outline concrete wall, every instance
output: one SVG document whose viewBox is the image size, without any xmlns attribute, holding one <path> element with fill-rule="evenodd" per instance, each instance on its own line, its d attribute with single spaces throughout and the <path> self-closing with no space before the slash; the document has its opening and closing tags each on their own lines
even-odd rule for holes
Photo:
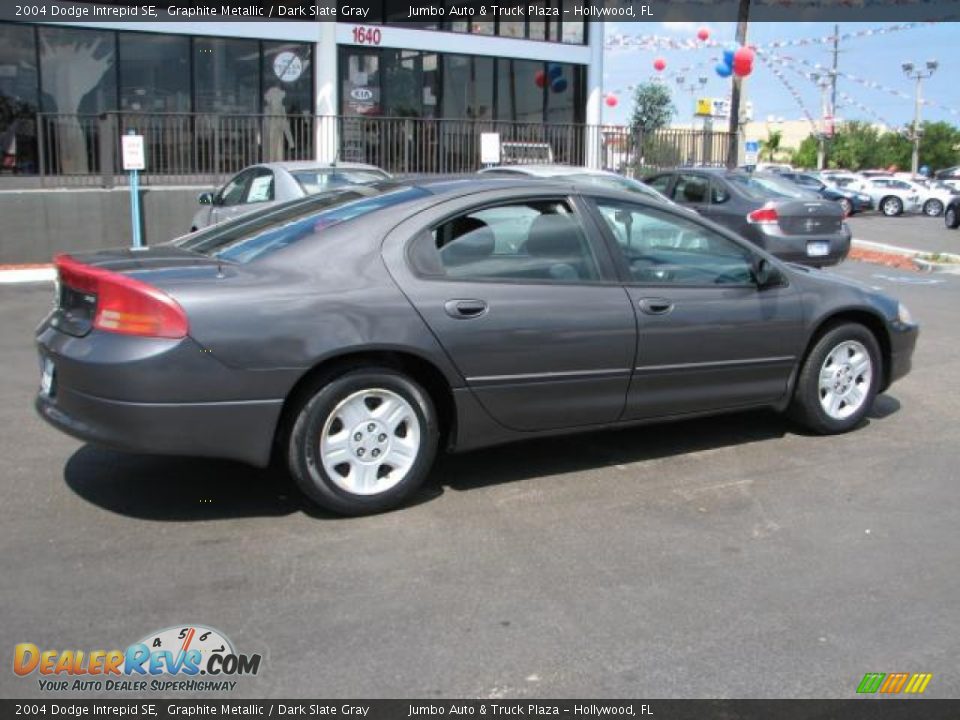
<svg viewBox="0 0 960 720">
<path fill-rule="evenodd" d="M 55 253 L 131 245 L 130 195 L 126 188 L 110 189 L 63 189 L 8 191 L 0 192 L 0 264 L 49 262 Z M 163 242 L 188 232 L 193 214 L 198 210 L 197 195 L 209 187 L 170 187 L 166 188 L 146 188 L 141 191 L 143 214 L 143 237 L 146 244 Z"/>
</svg>

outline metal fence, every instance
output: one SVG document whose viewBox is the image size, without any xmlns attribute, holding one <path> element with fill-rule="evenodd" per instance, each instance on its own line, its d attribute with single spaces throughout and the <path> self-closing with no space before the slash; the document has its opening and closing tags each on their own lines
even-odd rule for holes
<svg viewBox="0 0 960 720">
<path fill-rule="evenodd" d="M 42 187 L 98 186 L 109 187 L 127 183 L 120 159 L 120 137 L 132 130 L 145 137 L 146 169 L 140 176 L 144 185 L 215 185 L 247 166 L 261 162 L 303 160 L 365 162 L 395 173 L 471 173 L 481 168 L 481 138 L 484 133 L 498 134 L 502 162 L 519 164 L 552 162 L 606 169 L 637 177 L 657 169 L 682 165 L 723 165 L 730 133 L 707 130 L 659 130 L 651 133 L 633 132 L 625 126 L 604 126 L 567 123 L 526 123 L 448 119 L 324 116 L 284 116 L 178 113 L 155 114 L 114 112 L 97 115 L 39 114 L 36 119 L 35 162 L 19 176 L 38 178 Z"/>
</svg>

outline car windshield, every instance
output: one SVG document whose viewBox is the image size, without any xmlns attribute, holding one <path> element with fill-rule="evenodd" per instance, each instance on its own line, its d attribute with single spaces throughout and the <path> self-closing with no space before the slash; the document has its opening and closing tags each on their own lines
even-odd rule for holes
<svg viewBox="0 0 960 720">
<path fill-rule="evenodd" d="M 557 177 L 576 182 L 593 185 L 602 188 L 620 190 L 640 194 L 655 200 L 671 204 L 675 204 L 655 189 L 635 180 L 621 176 L 582 173 L 566 175 Z"/>
<path fill-rule="evenodd" d="M 333 167 L 290 171 L 290 173 L 306 194 L 310 195 L 348 186 L 380 181 L 389 178 L 386 174 L 378 170 L 361 168 L 345 168 Z"/>
<path fill-rule="evenodd" d="M 384 182 L 366 186 L 356 185 L 344 190 L 331 191 L 286 203 L 266 212 L 240 218 L 182 238 L 173 243 L 180 248 L 215 258 L 238 263 L 246 263 L 292 244 L 323 229 L 381 209 L 394 206 L 429 195 L 427 190 L 389 182 Z"/>
<path fill-rule="evenodd" d="M 744 174 L 734 173 L 727 176 L 728 181 L 749 197 L 756 200 L 777 199 L 810 199 L 816 195 L 801 188 L 797 185 L 789 181 L 769 175 L 757 174 Z"/>
</svg>

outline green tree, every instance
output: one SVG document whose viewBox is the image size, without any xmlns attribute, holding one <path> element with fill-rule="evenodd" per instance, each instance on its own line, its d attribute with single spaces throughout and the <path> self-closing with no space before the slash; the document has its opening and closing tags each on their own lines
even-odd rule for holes
<svg viewBox="0 0 960 720">
<path fill-rule="evenodd" d="M 923 132 L 921 136 L 919 157 L 920 165 L 926 165 L 934 170 L 960 164 L 960 130 L 946 122 L 926 122 L 922 124 Z"/>
<path fill-rule="evenodd" d="M 909 170 L 911 165 L 912 145 L 909 139 L 897 132 L 887 132 L 880 136 L 879 141 L 877 167 L 887 168 L 894 166 L 900 170 Z"/>
<path fill-rule="evenodd" d="M 655 82 L 647 82 L 637 86 L 634 93 L 633 102 L 633 109 L 630 124 L 631 133 L 641 133 L 645 135 L 667 126 L 676 112 L 669 90 L 664 84 Z"/>
<path fill-rule="evenodd" d="M 878 129 L 874 126 L 862 121 L 851 121 L 842 125 L 835 134 L 828 148 L 828 154 L 831 166 L 855 170 L 883 166 L 883 159 L 879 142 L 880 134 Z"/>
<path fill-rule="evenodd" d="M 818 150 L 818 142 L 817 137 L 811 134 L 805 138 L 797 149 L 791 156 L 791 163 L 794 167 L 816 169 Z"/>
<path fill-rule="evenodd" d="M 781 151 L 782 131 L 778 130 L 768 130 L 767 140 L 761 141 L 761 150 L 759 154 L 761 159 L 765 153 L 767 161 L 771 162 L 775 161 L 777 154 Z"/>
</svg>

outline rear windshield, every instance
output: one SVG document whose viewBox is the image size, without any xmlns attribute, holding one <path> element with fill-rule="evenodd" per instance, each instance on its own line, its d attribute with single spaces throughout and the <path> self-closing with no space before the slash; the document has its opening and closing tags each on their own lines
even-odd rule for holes
<svg viewBox="0 0 960 720">
<path fill-rule="evenodd" d="M 430 194 L 427 190 L 391 183 L 380 183 L 366 186 L 352 186 L 348 189 L 323 193 L 288 203 L 264 212 L 241 218 L 185 237 L 175 242 L 178 247 L 208 256 L 232 262 L 246 263 L 288 246 L 325 228 L 383 209 L 421 198 Z"/>
<path fill-rule="evenodd" d="M 758 200 L 775 199 L 810 199 L 816 196 L 787 180 L 769 175 L 753 174 L 732 174 L 727 176 L 728 181 L 742 192 L 752 199 Z"/>
<path fill-rule="evenodd" d="M 389 178 L 385 173 L 373 169 L 351 168 L 320 168 L 291 171 L 291 174 L 306 194 L 310 195 L 358 184 L 377 182 Z"/>
</svg>

